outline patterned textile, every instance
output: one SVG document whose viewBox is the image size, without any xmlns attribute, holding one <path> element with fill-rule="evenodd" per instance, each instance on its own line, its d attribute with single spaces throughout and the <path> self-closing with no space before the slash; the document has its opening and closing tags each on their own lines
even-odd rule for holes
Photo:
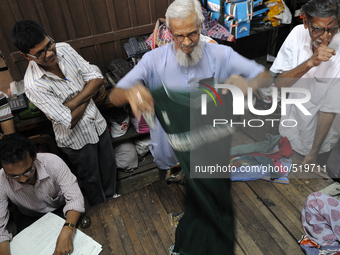
<svg viewBox="0 0 340 255">
<path fill-rule="evenodd" d="M 234 35 L 233 35 L 229 32 L 227 28 L 226 28 L 220 24 L 215 20 L 211 20 L 206 9 L 202 8 L 203 14 L 205 18 L 204 22 L 202 26 L 202 34 L 205 35 L 209 36 L 213 38 L 222 40 L 230 42 L 233 42 L 235 39 Z"/>
<path fill-rule="evenodd" d="M 235 39 L 233 35 L 231 35 L 227 29 L 221 25 L 215 20 L 211 20 L 206 10 L 207 9 L 202 8 L 205 19 L 202 28 L 202 34 L 213 38 L 227 41 L 231 42 Z M 157 21 L 153 32 L 145 42 L 150 46 L 152 50 L 158 47 L 164 46 L 164 45 L 173 41 L 170 29 L 166 26 L 166 20 L 163 18 L 159 18 Z"/>
<path fill-rule="evenodd" d="M 313 241 L 306 235 L 305 235 L 297 242 L 299 243 L 301 248 L 304 252 L 307 255 L 340 255 L 340 247 L 339 245 L 333 246 L 321 246 L 317 244 Z"/>
<path fill-rule="evenodd" d="M 7 99 L 4 94 L 0 91 L 0 122 L 2 122 L 10 119 L 13 118 L 10 107 L 8 103 Z"/>
<path fill-rule="evenodd" d="M 313 241 L 319 245 L 324 246 L 332 246 L 339 245 L 340 235 L 340 201 L 332 197 L 321 192 L 314 192 L 308 196 L 306 200 L 301 213 L 301 217 L 303 228 L 307 236 Z"/>
<path fill-rule="evenodd" d="M 153 32 L 150 36 L 146 41 L 146 43 L 150 46 L 152 50 L 158 47 L 164 46 L 165 44 L 170 43 L 173 41 L 170 29 L 167 27 L 166 22 L 164 18 L 159 18 L 156 23 L 155 28 Z"/>
</svg>

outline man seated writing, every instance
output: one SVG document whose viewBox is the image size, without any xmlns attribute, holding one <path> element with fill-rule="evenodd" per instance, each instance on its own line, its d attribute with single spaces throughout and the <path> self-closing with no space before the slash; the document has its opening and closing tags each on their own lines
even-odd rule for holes
<svg viewBox="0 0 340 255">
<path fill-rule="evenodd" d="M 288 104 L 286 115 L 282 116 L 281 121 L 286 120 L 286 126 L 296 126 L 294 127 L 287 127 L 280 125 L 280 134 L 288 138 L 294 150 L 305 156 L 302 165 L 311 164 L 318 164 L 323 166 L 326 162 L 328 152 L 335 146 L 340 135 L 339 123 L 340 101 L 340 88 L 335 79 L 340 77 L 340 53 L 335 51 L 339 48 L 340 35 L 338 34 L 339 28 L 339 1 L 335 0 L 311 0 L 301 8 L 302 12 L 303 24 L 296 26 L 288 36 L 281 48 L 270 70 L 272 72 L 278 74 L 275 84 L 279 88 L 292 86 L 296 88 L 303 88 L 309 91 L 311 95 L 310 100 L 302 105 L 310 112 L 311 115 L 305 115 L 295 104 Z M 289 99 L 296 99 L 306 97 L 300 93 L 290 93 Z M 319 154 L 326 153 L 324 160 L 317 160 Z M 335 45 L 330 48 L 330 43 Z"/>
<path fill-rule="evenodd" d="M 15 218 L 18 232 L 25 228 L 48 212 L 52 212 L 66 218 L 65 224 L 60 233 L 56 245 L 55 251 L 53 255 L 71 254 L 73 249 L 72 234 L 81 214 L 85 212 L 84 199 L 77 182 L 76 178 L 71 172 L 67 166 L 58 156 L 48 153 L 37 153 L 35 146 L 27 137 L 14 133 L 15 134 L 5 135 L 0 141 L 0 160 L 2 167 L 0 171 L 0 254 L 5 255 L 10 254 L 10 247 L 9 243 L 12 237 L 7 230 L 7 225 L 10 215 L 8 208 L 10 200 L 17 208 Z"/>
</svg>

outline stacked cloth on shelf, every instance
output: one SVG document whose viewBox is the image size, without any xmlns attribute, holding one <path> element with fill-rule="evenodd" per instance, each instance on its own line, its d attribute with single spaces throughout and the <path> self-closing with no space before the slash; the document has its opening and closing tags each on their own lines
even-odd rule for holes
<svg viewBox="0 0 340 255">
<path fill-rule="evenodd" d="M 340 184 L 336 182 L 318 192 L 314 192 L 307 197 L 301 212 L 301 218 L 302 224 L 305 234 L 299 241 L 302 250 L 308 255 L 340 255 L 340 244 L 339 246 L 340 237 Z"/>
<path fill-rule="evenodd" d="M 231 157 L 230 161 L 231 171 L 231 181 L 246 181 L 262 179 L 268 181 L 280 183 L 289 184 L 288 174 L 289 174 L 292 164 L 292 159 L 290 158 L 293 153 L 293 150 L 287 138 L 279 135 L 274 135 L 266 134 L 266 140 L 249 144 L 235 146 L 231 148 Z"/>
</svg>

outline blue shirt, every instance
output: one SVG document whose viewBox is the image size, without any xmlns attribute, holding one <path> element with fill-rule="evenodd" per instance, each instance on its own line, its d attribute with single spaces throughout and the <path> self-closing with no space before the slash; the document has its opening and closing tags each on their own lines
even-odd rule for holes
<svg viewBox="0 0 340 255">
<path fill-rule="evenodd" d="M 197 65 L 188 67 L 183 67 L 178 64 L 176 57 L 175 45 L 172 43 L 156 49 L 145 54 L 137 66 L 118 82 L 117 86 L 125 89 L 133 86 L 137 82 L 142 83 L 151 90 L 162 84 L 152 82 L 151 80 L 159 77 L 164 83 L 168 89 L 175 91 L 189 91 L 190 86 L 198 86 L 197 80 L 213 77 L 223 81 L 231 75 L 239 75 L 246 78 L 254 78 L 260 73 L 264 71 L 264 67 L 251 60 L 245 58 L 234 51 L 231 47 L 209 43 L 204 43 L 203 56 Z M 167 169 L 169 165 L 177 164 L 177 160 L 168 142 L 164 131 L 156 119 L 157 129 L 151 129 L 150 134 L 151 138 L 150 149 L 159 168 L 163 169 Z"/>
<path fill-rule="evenodd" d="M 104 118 L 100 113 L 93 100 L 91 99 L 86 109 L 81 118 L 73 129 L 71 129 L 71 122 L 72 118 L 70 109 L 62 104 L 69 101 L 81 92 L 88 81 L 98 78 L 103 78 L 102 74 L 96 70 L 86 61 L 67 43 L 57 43 L 56 45 L 58 64 L 66 79 L 63 79 L 50 72 L 46 71 L 35 62 L 31 60 L 24 76 L 25 92 L 29 100 L 41 110 L 52 122 L 58 147 L 64 147 L 79 150 L 87 144 L 94 144 L 99 141 L 99 137 L 105 130 L 107 126 Z"/>
</svg>

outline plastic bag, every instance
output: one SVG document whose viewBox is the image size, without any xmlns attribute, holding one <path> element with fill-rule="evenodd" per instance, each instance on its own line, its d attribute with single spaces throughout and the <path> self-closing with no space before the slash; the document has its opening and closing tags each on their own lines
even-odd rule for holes
<svg viewBox="0 0 340 255">
<path fill-rule="evenodd" d="M 130 125 L 130 118 L 128 115 L 125 120 L 120 124 L 119 124 L 116 122 L 110 122 L 111 134 L 112 138 L 115 138 L 123 136 L 127 131 Z"/>
<path fill-rule="evenodd" d="M 143 156 L 147 153 L 149 152 L 149 147 L 148 147 L 151 141 L 151 138 L 149 137 L 147 137 L 143 139 L 134 139 L 133 141 L 135 145 L 136 149 L 137 152 L 139 156 Z"/>
<path fill-rule="evenodd" d="M 265 1 L 265 5 L 270 8 L 269 12 L 267 14 L 267 18 L 264 20 L 269 20 L 271 23 L 273 27 L 278 26 L 282 23 L 283 24 L 290 24 L 292 19 L 291 14 L 288 7 L 287 6 L 282 0 L 270 0 L 266 2 Z"/>
<path fill-rule="evenodd" d="M 134 169 L 138 167 L 138 155 L 134 144 L 132 141 L 128 141 L 123 143 L 118 144 L 114 144 L 116 163 L 117 169 L 122 171 L 125 172 L 132 172 Z"/>
</svg>

